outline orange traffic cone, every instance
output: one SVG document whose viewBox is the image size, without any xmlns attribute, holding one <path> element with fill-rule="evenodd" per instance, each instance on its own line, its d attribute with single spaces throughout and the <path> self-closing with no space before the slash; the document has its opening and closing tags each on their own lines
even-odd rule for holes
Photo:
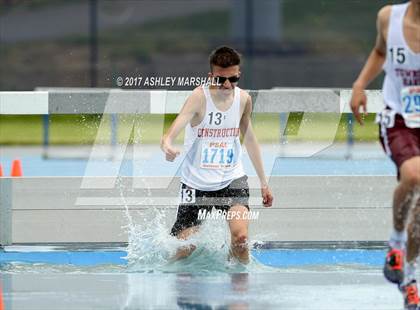
<svg viewBox="0 0 420 310">
<path fill-rule="evenodd" d="M 0 285 L 0 310 L 5 310 L 4 303 L 3 304 L 2 289 Z"/>
<path fill-rule="evenodd" d="M 3 177 L 3 169 L 1 163 L 0 166 L 0 177 Z"/>
<path fill-rule="evenodd" d="M 18 159 L 14 160 L 13 159 L 11 171 L 11 176 L 14 177 L 19 177 L 23 176 L 21 161 Z"/>
</svg>

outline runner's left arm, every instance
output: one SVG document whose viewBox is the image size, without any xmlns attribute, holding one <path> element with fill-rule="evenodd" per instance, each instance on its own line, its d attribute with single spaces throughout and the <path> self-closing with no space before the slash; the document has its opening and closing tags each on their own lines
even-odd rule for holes
<svg viewBox="0 0 420 310">
<path fill-rule="evenodd" d="M 260 180 L 261 186 L 261 193 L 263 198 L 263 202 L 264 206 L 269 207 L 272 205 L 273 197 L 270 189 L 268 185 L 267 179 L 264 171 L 262 158 L 261 155 L 261 150 L 254 132 L 251 121 L 252 103 L 251 97 L 248 95 L 246 104 L 240 123 L 240 127 L 241 133 L 243 137 L 243 143 L 246 147 L 250 158 Z"/>
</svg>

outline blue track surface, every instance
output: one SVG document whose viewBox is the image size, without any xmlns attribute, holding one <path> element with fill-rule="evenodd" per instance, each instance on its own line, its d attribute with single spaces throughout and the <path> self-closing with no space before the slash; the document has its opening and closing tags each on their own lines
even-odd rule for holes
<svg viewBox="0 0 420 310">
<path fill-rule="evenodd" d="M 263 250 L 253 251 L 253 256 L 263 264 L 275 267 L 289 267 L 307 265 L 324 265 L 353 264 L 375 266 L 382 266 L 385 253 L 381 250 L 294 250 L 272 249 L 270 250 Z M 92 266 L 106 264 L 110 264 L 123 265 L 128 263 L 124 258 L 128 254 L 124 251 L 76 251 L 72 252 L 66 251 L 55 251 L 53 252 L 0 252 L 0 264 L 13 262 L 30 263 L 63 264 L 69 264 L 79 266 Z"/>
</svg>

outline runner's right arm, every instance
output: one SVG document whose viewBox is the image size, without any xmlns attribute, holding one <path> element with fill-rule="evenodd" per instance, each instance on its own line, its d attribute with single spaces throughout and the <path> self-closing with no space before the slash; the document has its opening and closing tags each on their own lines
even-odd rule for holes
<svg viewBox="0 0 420 310">
<path fill-rule="evenodd" d="M 167 133 L 162 136 L 161 141 L 161 148 L 165 155 L 167 161 L 173 161 L 181 152 L 173 146 L 173 142 L 179 134 L 193 118 L 199 111 L 201 99 L 200 89 L 197 87 L 187 99 L 178 115 L 168 130 Z"/>
<path fill-rule="evenodd" d="M 381 73 L 386 56 L 386 34 L 391 12 L 391 6 L 385 6 L 378 12 L 377 21 L 377 36 L 375 45 L 356 81 L 353 83 L 352 96 L 350 103 L 351 109 L 359 123 L 363 126 L 363 121 L 360 112 L 360 107 L 362 107 L 364 114 L 367 115 L 367 100 L 365 90 L 369 83 L 377 77 Z"/>
</svg>

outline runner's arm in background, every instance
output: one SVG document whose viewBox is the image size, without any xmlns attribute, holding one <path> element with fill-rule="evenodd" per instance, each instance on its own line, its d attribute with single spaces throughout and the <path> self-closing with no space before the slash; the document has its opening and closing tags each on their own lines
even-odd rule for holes
<svg viewBox="0 0 420 310">
<path fill-rule="evenodd" d="M 367 115 L 367 100 L 365 90 L 369 83 L 377 77 L 381 73 L 386 56 L 386 30 L 389 23 L 389 19 L 391 11 L 391 6 L 384 6 L 379 12 L 377 18 L 377 36 L 375 45 L 357 79 L 353 84 L 352 95 L 350 106 L 354 115 L 358 122 L 362 125 L 364 124 L 360 112 L 360 108 L 361 106 L 365 115 Z"/>
</svg>

